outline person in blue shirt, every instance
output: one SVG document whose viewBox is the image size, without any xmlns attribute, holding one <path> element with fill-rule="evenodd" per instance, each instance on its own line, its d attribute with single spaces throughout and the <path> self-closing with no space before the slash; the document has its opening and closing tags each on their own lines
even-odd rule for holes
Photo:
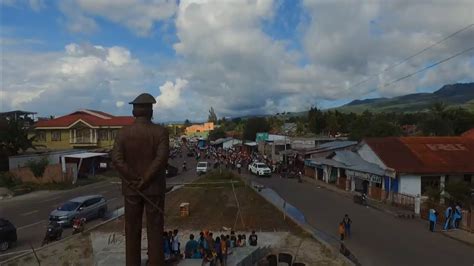
<svg viewBox="0 0 474 266">
<path fill-rule="evenodd" d="M 445 214 L 445 219 L 444 231 L 448 230 L 450 229 L 453 216 L 453 211 L 451 206 L 450 206 L 446 209 Z"/>
<path fill-rule="evenodd" d="M 198 251 L 198 247 L 199 245 L 197 241 L 195 240 L 194 239 L 194 235 L 192 234 L 190 234 L 189 241 L 186 243 L 185 248 L 185 258 L 193 258 Z"/>
<path fill-rule="evenodd" d="M 462 212 L 461 208 L 458 203 L 454 209 L 453 222 L 454 226 L 453 227 L 457 229 L 459 228 L 460 221 L 462 220 Z"/>
<path fill-rule="evenodd" d="M 430 209 L 429 212 L 430 231 L 433 232 L 434 232 L 436 223 L 437 221 L 437 214 L 436 210 L 432 209 Z"/>
<path fill-rule="evenodd" d="M 165 232 L 163 234 L 163 248 L 165 257 L 165 261 L 170 259 L 171 253 L 171 248 L 169 240 L 168 234 L 169 233 Z"/>
</svg>

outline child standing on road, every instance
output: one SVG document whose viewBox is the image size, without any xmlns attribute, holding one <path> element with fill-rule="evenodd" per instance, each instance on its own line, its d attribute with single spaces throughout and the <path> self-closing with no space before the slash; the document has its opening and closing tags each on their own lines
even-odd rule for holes
<svg viewBox="0 0 474 266">
<path fill-rule="evenodd" d="M 349 214 L 345 214 L 343 221 L 344 225 L 345 233 L 345 237 L 348 238 L 351 236 L 351 224 L 352 222 L 348 215 Z"/>
<path fill-rule="evenodd" d="M 345 231 L 344 224 L 342 221 L 339 225 L 339 229 L 340 239 L 342 242 L 344 239 Z"/>
</svg>

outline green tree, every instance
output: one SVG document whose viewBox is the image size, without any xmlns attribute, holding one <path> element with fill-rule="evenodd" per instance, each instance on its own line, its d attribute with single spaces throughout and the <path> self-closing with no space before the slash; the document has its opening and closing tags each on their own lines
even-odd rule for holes
<svg viewBox="0 0 474 266">
<path fill-rule="evenodd" d="M 321 134 L 326 127 L 326 119 L 324 114 L 322 111 L 315 107 L 311 107 L 309 111 L 308 112 L 307 119 L 308 123 L 308 127 L 310 131 L 317 134 Z"/>
<path fill-rule="evenodd" d="M 267 132 L 271 129 L 266 119 L 264 118 L 258 117 L 254 117 L 256 118 L 249 118 L 245 123 L 243 130 L 243 138 L 246 140 L 255 140 L 257 132 Z"/>
<path fill-rule="evenodd" d="M 429 109 L 429 111 L 425 118 L 421 123 L 421 128 L 424 135 L 435 136 L 446 136 L 454 134 L 453 126 L 453 122 L 449 118 L 447 115 L 447 105 L 441 102 L 435 102 Z"/>
<path fill-rule="evenodd" d="M 304 121 L 300 119 L 296 123 L 296 133 L 301 136 L 302 134 L 303 136 L 306 132 L 306 125 Z"/>
<path fill-rule="evenodd" d="M 456 108 L 454 109 L 450 109 L 446 111 L 446 116 L 448 120 L 452 122 L 452 128 L 454 135 L 459 135 L 467 131 L 472 128 L 474 128 L 474 113 L 471 112 L 463 108 Z"/>
<path fill-rule="evenodd" d="M 470 194 L 472 187 L 470 184 L 463 182 L 448 182 L 445 187 L 445 190 L 446 194 L 444 195 L 448 202 L 449 203 L 461 203 L 465 206 L 469 206 L 470 204 Z"/>
<path fill-rule="evenodd" d="M 0 130 L 0 153 L 8 156 L 17 155 L 20 151 L 25 151 L 30 148 L 36 149 L 33 143 L 35 137 L 28 137 L 28 132 L 20 122 L 12 119 L 7 121 L 8 122 L 2 121 L 2 130 Z"/>
<path fill-rule="evenodd" d="M 218 119 L 216 114 L 212 106 L 211 109 L 209 111 L 208 122 L 214 122 L 212 123 L 217 124 Z"/>
<path fill-rule="evenodd" d="M 284 121 L 278 117 L 276 116 L 270 116 L 267 120 L 271 130 L 278 132 L 280 132 L 284 124 Z"/>
<path fill-rule="evenodd" d="M 326 127 L 325 131 L 329 133 L 330 135 L 334 135 L 338 133 L 340 130 L 340 126 L 338 120 L 337 114 L 332 112 L 328 112 L 327 117 Z"/>
<path fill-rule="evenodd" d="M 209 133 L 208 139 L 212 141 L 214 141 L 220 138 L 224 138 L 226 137 L 226 133 L 224 129 L 221 127 L 217 128 L 216 128 Z"/>
<path fill-rule="evenodd" d="M 186 119 L 184 123 L 184 127 L 188 127 L 192 125 L 190 121 L 191 120 Z"/>
</svg>

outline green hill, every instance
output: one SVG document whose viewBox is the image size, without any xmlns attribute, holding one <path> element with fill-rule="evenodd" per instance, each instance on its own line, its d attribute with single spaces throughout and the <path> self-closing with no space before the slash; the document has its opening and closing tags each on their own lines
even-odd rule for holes
<svg viewBox="0 0 474 266">
<path fill-rule="evenodd" d="M 335 108 L 334 109 L 344 112 L 352 112 L 359 113 L 368 110 L 374 112 L 414 112 L 427 110 L 434 102 L 443 102 L 452 107 L 462 107 L 474 111 L 474 83 L 460 83 L 456 84 L 446 85 L 440 89 L 432 93 L 418 93 L 405 95 L 392 98 L 380 98 L 361 100 L 355 100 L 345 105 Z"/>
</svg>

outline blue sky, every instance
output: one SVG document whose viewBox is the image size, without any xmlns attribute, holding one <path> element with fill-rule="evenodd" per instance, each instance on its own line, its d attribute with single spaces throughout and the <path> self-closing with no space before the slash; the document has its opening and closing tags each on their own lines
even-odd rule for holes
<svg viewBox="0 0 474 266">
<path fill-rule="evenodd" d="M 443 14 L 439 14 L 442 1 L 415 4 L 377 0 L 359 3 L 354 1 L 266 0 L 243 1 L 235 0 L 218 1 L 214 0 L 143 0 L 113 1 L 74 0 L 56 1 L 32 0 L 3 0 L 1 5 L 2 75 L 0 110 L 25 109 L 38 112 L 42 115 L 63 115 L 82 108 L 97 109 L 119 115 L 129 114 L 130 108 L 127 103 L 142 91 L 149 92 L 157 98 L 156 117 L 162 120 L 204 119 L 211 105 L 221 117 L 303 110 L 313 105 L 325 108 L 337 106 L 358 98 L 391 97 L 408 93 L 433 91 L 448 83 L 472 81 L 474 70 L 472 53 L 464 55 L 438 67 L 388 87 L 383 84 L 466 48 L 468 43 L 474 43 L 474 30 L 470 29 L 382 75 L 377 75 L 383 69 L 473 22 L 471 11 L 474 7 L 472 3 L 451 4 Z M 353 85 L 368 78 L 372 78 L 357 87 Z M 424 14 L 416 13 L 422 7 Z"/>
</svg>

